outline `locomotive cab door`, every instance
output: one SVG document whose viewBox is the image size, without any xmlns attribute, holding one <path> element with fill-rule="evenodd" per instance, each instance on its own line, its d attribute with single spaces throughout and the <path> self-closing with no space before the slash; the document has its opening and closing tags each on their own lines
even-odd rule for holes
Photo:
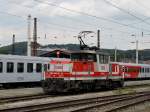
<svg viewBox="0 0 150 112">
<path fill-rule="evenodd" d="M 121 76 L 120 69 L 118 64 L 110 63 L 109 66 L 109 77 L 113 77 L 111 78 L 116 77 L 120 76 L 119 77 Z"/>
<path fill-rule="evenodd" d="M 103 73 L 108 73 L 109 71 L 109 63 L 108 65 L 109 61 L 109 56 L 102 54 L 97 54 L 97 71 Z M 105 77 L 109 75 L 107 74 L 105 74 Z"/>
</svg>

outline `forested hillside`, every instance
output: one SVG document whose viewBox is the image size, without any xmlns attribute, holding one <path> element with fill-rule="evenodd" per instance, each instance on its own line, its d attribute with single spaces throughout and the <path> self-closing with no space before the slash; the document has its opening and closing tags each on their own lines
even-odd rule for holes
<svg viewBox="0 0 150 112">
<path fill-rule="evenodd" d="M 118 61 L 129 59 L 131 60 L 135 60 L 135 50 L 117 50 L 117 53 Z M 65 44 L 59 45 L 54 44 L 50 44 L 45 46 L 39 45 L 41 48 L 57 48 L 62 49 L 77 50 L 79 49 L 79 45 L 77 44 L 67 44 L 63 45 Z M 19 43 L 15 43 L 15 54 L 18 55 L 26 55 L 27 49 L 27 42 L 17 42 Z M 144 50 L 140 50 L 139 53 L 139 60 L 150 60 L 150 49 L 146 49 Z M 0 54 L 12 54 L 12 45 L 10 45 L 6 46 L 0 47 Z M 110 57 L 111 55 L 111 60 L 114 60 L 114 49 L 101 49 L 102 52 L 109 53 Z"/>
</svg>

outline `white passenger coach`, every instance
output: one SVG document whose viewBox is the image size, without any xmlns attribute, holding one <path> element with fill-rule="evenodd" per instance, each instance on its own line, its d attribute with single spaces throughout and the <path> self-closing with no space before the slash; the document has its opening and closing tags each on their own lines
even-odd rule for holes
<svg viewBox="0 0 150 112">
<path fill-rule="evenodd" d="M 4 86 L 5 87 L 9 87 L 13 85 L 14 86 L 18 84 L 26 84 L 33 83 L 31 84 L 39 83 L 42 79 L 42 69 L 47 69 L 48 65 L 48 63 L 50 60 L 50 58 L 42 57 L 25 56 L 13 55 L 0 55 L 0 84 Z"/>
</svg>

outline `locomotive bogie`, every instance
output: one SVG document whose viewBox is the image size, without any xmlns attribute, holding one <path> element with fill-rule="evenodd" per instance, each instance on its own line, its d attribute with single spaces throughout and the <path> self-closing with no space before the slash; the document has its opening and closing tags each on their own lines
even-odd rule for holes
<svg viewBox="0 0 150 112">
<path fill-rule="evenodd" d="M 47 79 L 44 81 L 42 81 L 42 85 L 44 92 L 49 93 L 65 92 L 67 92 L 73 89 L 75 89 L 76 85 L 75 85 L 74 81 L 64 80 L 61 78 L 57 79 L 59 78 L 55 78 L 51 79 Z"/>
<path fill-rule="evenodd" d="M 45 93 L 60 93 L 72 91 L 78 92 L 76 91 L 92 91 L 100 89 L 112 89 L 120 87 L 124 86 L 123 85 L 123 80 L 114 81 L 110 80 L 65 80 L 62 78 L 55 78 L 51 79 L 46 79 L 46 80 L 42 82 L 42 86 Z"/>
</svg>

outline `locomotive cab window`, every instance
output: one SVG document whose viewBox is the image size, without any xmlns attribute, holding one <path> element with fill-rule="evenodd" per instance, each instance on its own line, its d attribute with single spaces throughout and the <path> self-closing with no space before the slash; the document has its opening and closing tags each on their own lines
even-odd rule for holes
<svg viewBox="0 0 150 112">
<path fill-rule="evenodd" d="M 99 60 L 101 64 L 105 64 L 108 63 L 108 59 L 109 61 L 108 56 L 104 55 L 99 55 Z"/>
<path fill-rule="evenodd" d="M 14 72 L 14 63 L 12 62 L 7 62 L 7 73 L 11 73 Z"/>
<path fill-rule="evenodd" d="M 84 61 L 92 61 L 96 62 L 96 54 L 88 53 L 73 53 L 71 56 L 72 61 L 73 60 Z"/>
<path fill-rule="evenodd" d="M 0 73 L 4 72 L 3 71 L 3 64 L 4 63 L 0 62 Z"/>
<path fill-rule="evenodd" d="M 33 71 L 33 63 L 27 63 L 27 71 L 28 73 L 32 73 Z"/>
<path fill-rule="evenodd" d="M 17 63 L 17 72 L 19 73 L 23 73 L 24 71 L 24 63 Z"/>
</svg>

